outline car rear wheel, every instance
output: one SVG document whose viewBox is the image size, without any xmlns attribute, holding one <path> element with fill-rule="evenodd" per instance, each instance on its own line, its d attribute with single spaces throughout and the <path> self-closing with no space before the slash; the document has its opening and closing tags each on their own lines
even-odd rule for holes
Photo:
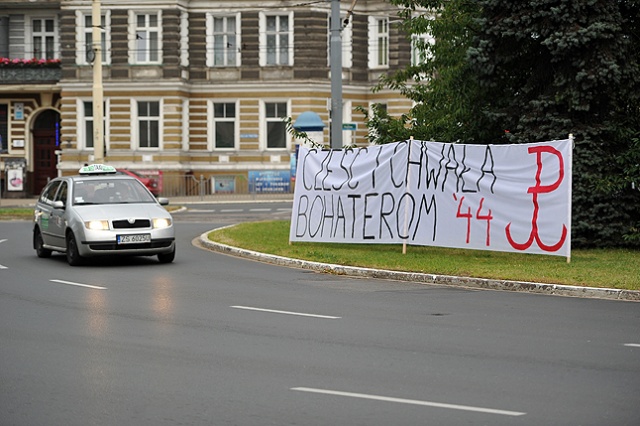
<svg viewBox="0 0 640 426">
<path fill-rule="evenodd" d="M 78 266 L 82 264 L 84 260 L 79 253 L 79 251 L 76 239 L 73 233 L 69 232 L 66 239 L 66 256 L 68 264 L 72 266 Z"/>
<path fill-rule="evenodd" d="M 37 256 L 40 258 L 47 258 L 51 256 L 52 252 L 53 251 L 43 248 L 44 243 L 43 240 L 42 235 L 39 229 L 35 229 L 33 239 L 34 243 L 34 247 L 36 251 Z"/>
<path fill-rule="evenodd" d="M 175 257 L 175 248 L 170 252 L 168 253 L 158 254 L 158 259 L 160 263 L 170 263 L 174 261 Z"/>
</svg>

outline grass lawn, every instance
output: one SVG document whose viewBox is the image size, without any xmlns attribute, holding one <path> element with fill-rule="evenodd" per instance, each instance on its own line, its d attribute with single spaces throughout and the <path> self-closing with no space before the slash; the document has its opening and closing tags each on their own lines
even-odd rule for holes
<svg viewBox="0 0 640 426">
<path fill-rule="evenodd" d="M 20 220 L 29 219 L 33 219 L 34 215 L 34 208 L 14 208 L 8 207 L 10 208 L 0 208 L 0 219 L 5 220 L 13 220 L 17 219 Z"/>
<path fill-rule="evenodd" d="M 402 245 L 315 243 L 297 242 L 289 245 L 289 221 L 270 221 L 239 224 L 233 227 L 212 231 L 209 235 L 209 240 L 237 247 L 286 257 L 326 263 L 400 271 L 534 282 L 632 290 L 640 290 L 640 252 L 620 249 L 573 250 L 570 264 L 565 257 L 417 246 L 408 246 L 406 254 L 402 254 Z"/>
</svg>

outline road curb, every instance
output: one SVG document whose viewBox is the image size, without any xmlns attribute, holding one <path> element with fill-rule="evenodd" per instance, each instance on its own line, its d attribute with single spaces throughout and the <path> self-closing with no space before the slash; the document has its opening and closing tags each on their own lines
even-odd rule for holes
<svg viewBox="0 0 640 426">
<path fill-rule="evenodd" d="M 214 251 L 277 265 L 311 270 L 324 273 L 360 277 L 385 279 L 430 284 L 490 290 L 512 291 L 570 297 L 590 298 L 629 301 L 640 301 L 640 291 L 614 289 L 610 288 L 598 288 L 517 281 L 464 277 L 373 269 L 315 262 L 278 256 L 235 247 L 212 241 L 208 239 L 209 231 L 200 235 L 199 242 L 205 247 Z"/>
</svg>

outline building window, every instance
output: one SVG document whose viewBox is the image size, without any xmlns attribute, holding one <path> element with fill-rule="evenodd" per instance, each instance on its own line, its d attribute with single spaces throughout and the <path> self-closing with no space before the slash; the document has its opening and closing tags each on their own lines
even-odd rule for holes
<svg viewBox="0 0 640 426">
<path fill-rule="evenodd" d="M 283 119 L 288 117 L 288 108 L 286 102 L 280 102 L 278 103 L 265 103 L 265 112 L 267 149 L 277 149 L 286 148 L 287 144 L 287 135 L 285 123 Z"/>
<path fill-rule="evenodd" d="M 293 65 L 293 13 L 288 14 L 272 15 L 261 14 L 260 47 L 260 62 L 261 66 L 268 65 Z"/>
<path fill-rule="evenodd" d="M 144 13 L 137 13 L 135 16 L 135 59 L 136 63 L 156 63 L 160 62 L 160 36 L 161 38 L 159 13 L 150 14 Z"/>
<path fill-rule="evenodd" d="M 384 18 L 370 17 L 369 22 L 369 64 L 370 68 L 387 68 L 389 59 L 389 20 L 385 16 Z"/>
<path fill-rule="evenodd" d="M 38 18 L 32 20 L 32 35 L 33 57 L 37 59 L 56 59 L 56 31 L 55 20 L 52 18 Z"/>
<path fill-rule="evenodd" d="M 213 103 L 213 118 L 212 122 L 213 126 L 214 145 L 215 149 L 231 149 L 235 148 L 236 109 L 235 103 Z"/>
<path fill-rule="evenodd" d="M 87 64 L 92 64 L 94 57 L 92 14 L 88 13 L 82 16 L 83 22 L 83 49 L 80 53 L 80 63 Z M 107 41 L 108 35 L 107 30 L 108 28 L 106 16 L 102 15 L 100 28 L 101 36 L 101 46 L 102 52 L 101 59 L 103 64 L 109 64 L 108 45 Z"/>
<path fill-rule="evenodd" d="M 93 105 L 93 101 L 82 101 L 82 113 L 79 117 L 83 117 L 84 124 L 83 128 L 84 132 L 84 138 L 83 144 L 84 148 L 89 149 L 94 149 L 94 128 Z M 106 145 L 107 124 L 106 120 L 107 114 L 107 106 L 106 101 L 103 105 L 103 133 L 105 137 L 103 139 Z"/>
<path fill-rule="evenodd" d="M 239 66 L 239 54 L 240 36 L 238 32 L 239 28 L 239 15 L 227 16 L 217 16 L 208 14 L 207 31 L 207 66 L 211 67 L 218 66 Z"/>
<path fill-rule="evenodd" d="M 160 132 L 160 102 L 156 101 L 138 101 L 137 106 L 138 132 L 139 148 L 159 148 Z"/>
<path fill-rule="evenodd" d="M 435 40 L 432 36 L 425 34 L 418 35 L 414 34 L 411 39 L 411 65 L 416 66 L 423 64 L 431 57 L 431 51 L 426 49 L 434 44 Z"/>
</svg>

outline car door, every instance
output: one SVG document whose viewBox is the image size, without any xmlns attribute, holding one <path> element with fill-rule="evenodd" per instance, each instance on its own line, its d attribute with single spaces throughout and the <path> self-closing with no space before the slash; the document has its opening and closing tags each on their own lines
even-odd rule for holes
<svg viewBox="0 0 640 426">
<path fill-rule="evenodd" d="M 49 228 L 52 245 L 60 247 L 66 247 L 65 239 L 66 223 L 66 209 L 71 207 L 67 205 L 68 185 L 67 181 L 62 181 L 55 196 L 50 216 Z M 59 206 L 56 202 L 62 202 L 62 207 Z"/>
<path fill-rule="evenodd" d="M 35 213 L 35 219 L 41 233 L 45 245 L 54 245 L 55 238 L 51 228 L 52 219 L 51 215 L 53 211 L 53 202 L 60 185 L 62 182 L 58 180 L 53 180 L 43 190 L 36 204 Z"/>
</svg>

